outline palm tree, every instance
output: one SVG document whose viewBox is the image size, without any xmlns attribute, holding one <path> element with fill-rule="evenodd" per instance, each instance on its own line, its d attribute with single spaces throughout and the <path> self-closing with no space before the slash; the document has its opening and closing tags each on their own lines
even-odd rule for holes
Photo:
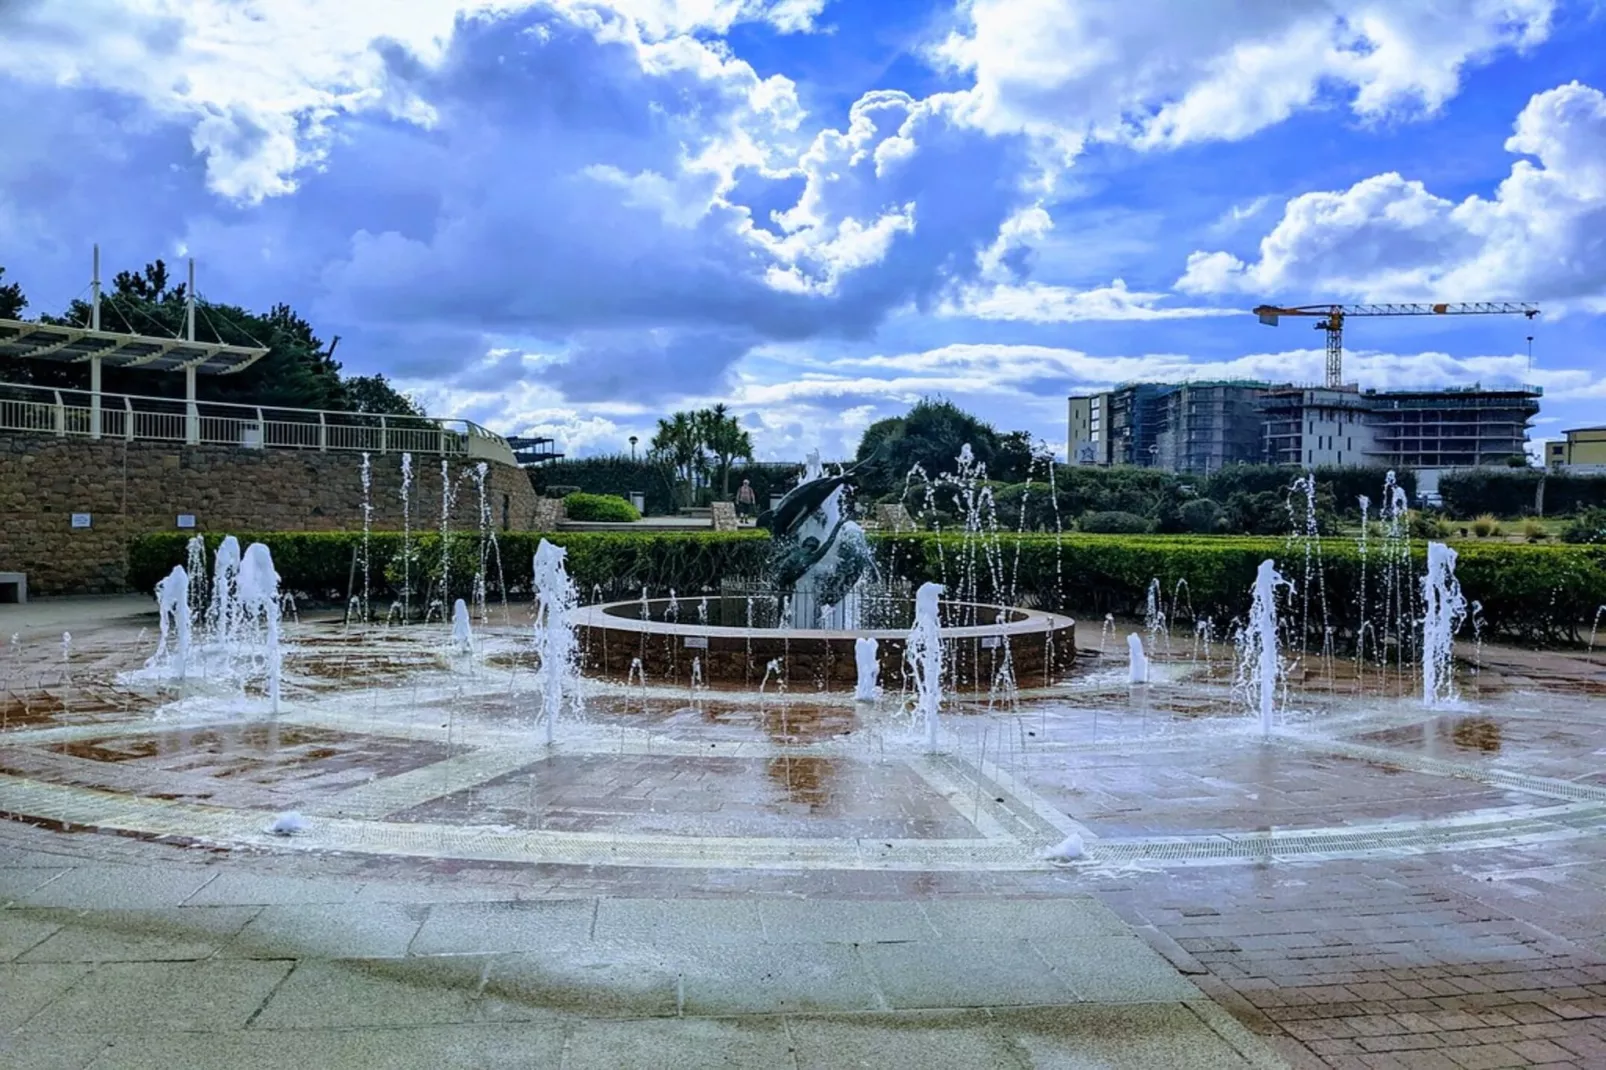
<svg viewBox="0 0 1606 1070">
<path fill-rule="evenodd" d="M 714 456 L 720 487 L 720 499 L 730 499 L 729 474 L 735 459 L 753 460 L 753 447 L 750 434 L 740 426 L 737 417 L 729 413 L 725 404 L 721 403 L 697 414 L 701 429 L 701 441 Z"/>
<path fill-rule="evenodd" d="M 678 484 L 682 487 L 682 504 L 689 504 L 695 475 L 706 467 L 707 459 L 702 438 L 700 422 L 693 413 L 677 412 L 667 419 L 659 418 L 657 430 L 650 443 L 651 452 L 667 461 L 674 470 Z"/>
</svg>

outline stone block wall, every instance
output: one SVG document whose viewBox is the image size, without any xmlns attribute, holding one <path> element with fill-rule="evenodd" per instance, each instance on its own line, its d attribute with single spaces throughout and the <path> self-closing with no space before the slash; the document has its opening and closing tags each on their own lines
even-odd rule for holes
<svg viewBox="0 0 1606 1070">
<path fill-rule="evenodd" d="M 25 571 L 34 596 L 123 591 L 128 542 L 138 534 L 176 530 L 179 514 L 194 514 L 196 532 L 361 530 L 362 521 L 361 453 L 251 449 L 0 434 L 0 571 Z M 488 461 L 484 501 L 496 530 L 536 530 L 538 500 L 523 470 Z M 373 530 L 403 529 L 401 453 L 370 454 L 370 496 Z M 409 511 L 414 532 L 440 529 L 444 478 L 439 455 L 415 454 Z M 451 524 L 454 530 L 479 529 L 481 498 L 475 475 L 479 460 L 448 458 L 446 480 L 451 485 Z M 83 530 L 70 527 L 73 513 L 90 513 L 92 526 Z"/>
</svg>

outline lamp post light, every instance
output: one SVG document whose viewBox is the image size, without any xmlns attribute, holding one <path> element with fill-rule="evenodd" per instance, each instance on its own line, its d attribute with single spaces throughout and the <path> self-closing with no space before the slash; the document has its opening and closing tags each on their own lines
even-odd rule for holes
<svg viewBox="0 0 1606 1070">
<path fill-rule="evenodd" d="M 638 437 L 634 435 L 630 435 L 628 440 L 632 451 L 632 460 L 636 460 L 636 448 L 638 441 Z"/>
</svg>

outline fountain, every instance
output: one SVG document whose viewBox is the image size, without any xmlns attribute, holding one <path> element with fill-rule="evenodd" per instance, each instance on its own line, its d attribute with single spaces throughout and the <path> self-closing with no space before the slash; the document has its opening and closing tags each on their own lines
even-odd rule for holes
<svg viewBox="0 0 1606 1070">
<path fill-rule="evenodd" d="M 1274 560 L 1265 560 L 1258 566 L 1248 623 L 1240 635 L 1236 680 L 1258 714 L 1262 735 L 1269 736 L 1273 730 L 1277 685 L 1284 672 L 1279 652 L 1276 594 L 1279 588 L 1294 588 L 1277 570 Z"/>
<path fill-rule="evenodd" d="M 455 601 L 451 620 L 452 630 L 451 646 L 454 652 L 465 654 L 473 652 L 473 638 L 469 611 L 465 600 L 460 598 Z"/>
<path fill-rule="evenodd" d="M 878 641 L 871 637 L 860 637 L 855 640 L 855 654 L 857 679 L 854 696 L 857 701 L 873 702 L 880 696 L 878 681 L 879 670 L 878 655 Z"/>
<path fill-rule="evenodd" d="M 1141 636 L 1135 632 L 1128 634 L 1127 640 L 1129 653 L 1128 683 L 1134 685 L 1150 683 L 1150 668 Z"/>
<path fill-rule="evenodd" d="M 254 543 L 247 547 L 240 564 L 237 586 L 240 618 L 244 624 L 254 628 L 259 620 L 264 630 L 264 658 L 270 706 L 273 713 L 279 713 L 282 660 L 279 631 L 281 609 L 280 580 L 274 568 L 269 548 L 262 543 Z"/>
<path fill-rule="evenodd" d="M 1429 542 L 1427 549 L 1427 568 L 1422 580 L 1422 594 L 1424 602 L 1422 664 L 1423 702 L 1428 708 L 1453 703 L 1459 698 L 1453 676 L 1453 643 L 1455 634 L 1467 614 L 1467 602 L 1455 577 L 1457 552 L 1441 542 Z"/>
<path fill-rule="evenodd" d="M 232 638 L 236 623 L 235 617 L 238 606 L 238 577 L 241 565 L 241 550 L 238 540 L 232 535 L 227 535 L 221 541 L 216 552 L 213 577 L 213 592 L 207 618 L 208 628 L 214 640 L 226 646 Z"/>
<path fill-rule="evenodd" d="M 915 682 L 916 692 L 915 719 L 924 726 L 926 748 L 933 752 L 937 751 L 943 658 L 939 619 L 938 600 L 944 589 L 940 584 L 929 582 L 922 585 L 916 595 L 915 622 L 907 638 L 904 655 Z"/>
<path fill-rule="evenodd" d="M 537 602 L 534 628 L 536 648 L 540 661 L 537 677 L 542 699 L 542 714 L 546 744 L 555 742 L 555 726 L 565 695 L 569 696 L 573 707 L 579 707 L 578 643 L 572 617 L 578 603 L 578 593 L 565 565 L 566 551 L 542 538 L 533 560 L 533 581 Z M 701 683 L 701 664 L 694 659 L 694 686 Z"/>
<path fill-rule="evenodd" d="M 178 680 L 184 680 L 190 658 L 192 616 L 189 575 L 184 566 L 179 565 L 155 587 L 159 610 L 159 641 L 156 654 L 147 664 L 147 669 L 170 665 L 172 674 Z M 169 633 L 175 636 L 175 649 L 170 658 L 168 648 Z"/>
<path fill-rule="evenodd" d="M 756 583 L 733 581 L 699 601 L 695 620 L 681 618 L 679 598 L 651 599 L 644 589 L 639 598 L 587 606 L 573 613 L 586 668 L 608 679 L 622 679 L 639 671 L 683 685 L 694 650 L 707 683 L 752 685 L 755 667 L 777 661 L 798 677 L 858 690 L 867 670 L 861 640 L 874 640 L 874 657 L 899 661 L 916 618 L 916 600 L 905 587 L 886 582 L 877 573 L 864 532 L 851 517 L 847 497 L 857 467 L 827 475 L 816 451 L 809 455 L 801 481 L 758 520 L 773 536 L 773 549 L 764 578 Z M 1004 567 L 990 541 L 997 533 L 984 472 L 965 449 L 959 459 L 959 474 L 941 477 L 941 486 L 953 491 L 967 518 L 957 562 L 960 598 L 938 602 L 935 615 L 950 659 L 949 686 L 958 690 L 993 692 L 1024 679 L 1055 680 L 1075 657 L 1074 621 L 1068 616 L 983 601 L 969 594 L 983 588 L 1009 596 Z M 938 583 L 950 589 L 947 558 L 940 558 Z"/>
</svg>

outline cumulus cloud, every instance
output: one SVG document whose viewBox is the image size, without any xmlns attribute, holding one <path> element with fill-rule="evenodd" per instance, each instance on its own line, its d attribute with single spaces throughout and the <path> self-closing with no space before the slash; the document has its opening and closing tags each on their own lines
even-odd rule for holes
<svg viewBox="0 0 1606 1070">
<path fill-rule="evenodd" d="M 1020 182 L 1023 138 L 998 138 L 955 123 L 945 105 L 892 91 L 869 93 L 852 106 L 846 127 L 799 137 L 800 109 L 790 81 L 759 77 L 749 65 L 710 45 L 684 37 L 654 43 L 627 20 L 590 15 L 578 21 L 549 13 L 461 26 L 447 54 L 433 69 L 395 69 L 410 96 L 429 101 L 437 116 L 431 132 L 397 135 L 395 124 L 353 126 L 331 156 L 331 169 L 367 174 L 377 194 L 427 173 L 434 199 L 424 225 L 358 230 L 347 249 L 322 271 L 323 313 L 347 321 L 417 322 L 542 345 L 563 357 L 544 373 L 574 399 L 669 398 L 711 389 L 746 349 L 763 340 L 866 336 L 893 309 L 932 306 L 948 288 L 978 274 L 977 254 L 1027 199 Z M 762 219 L 740 197 L 769 182 L 797 189 L 791 205 Z"/>
<path fill-rule="evenodd" d="M 1433 193 L 1423 183 L 1392 172 L 1370 177 L 1344 190 L 1305 193 L 1287 202 L 1280 222 L 1260 241 L 1258 258 L 1246 261 L 1225 251 L 1192 253 L 1176 288 L 1191 293 L 1261 292 L 1280 295 L 1296 291 L 1373 300 L 1449 299 L 1456 300 L 1514 299 L 1555 301 L 1596 310 L 1606 309 L 1606 94 L 1576 81 L 1535 95 L 1519 115 L 1505 149 L 1532 159 L 1519 159 L 1489 199 L 1475 194 L 1457 203 Z"/>
<path fill-rule="evenodd" d="M 865 427 L 877 419 L 902 413 L 922 397 L 950 396 L 1000 429 L 1026 429 L 1063 451 L 1066 395 L 1105 389 L 1127 380 L 1180 381 L 1230 378 L 1274 381 L 1314 381 L 1321 376 L 1326 353 L 1317 348 L 1262 352 L 1214 360 L 1173 353 L 1100 353 L 1049 345 L 953 344 L 818 360 L 789 346 L 764 347 L 767 375 L 740 369 L 724 391 L 686 398 L 687 406 L 727 402 L 753 432 L 762 459 L 795 459 L 816 445 L 829 456 L 851 456 Z M 430 403 L 509 432 L 553 434 L 572 455 L 619 451 L 630 433 L 647 440 L 661 409 L 624 399 L 578 407 L 536 376 L 502 380 L 497 360 L 532 358 L 506 355 L 470 364 L 449 383 L 426 381 L 402 384 Z M 1606 394 L 1606 376 L 1579 366 L 1529 369 L 1523 353 L 1452 355 L 1441 351 L 1403 352 L 1363 350 L 1349 353 L 1350 367 L 1365 385 L 1383 389 L 1410 389 L 1479 384 L 1491 386 L 1537 381 L 1546 391 L 1547 402 L 1583 403 Z"/>
<path fill-rule="evenodd" d="M 206 158 L 209 188 L 223 197 L 250 203 L 294 191 L 300 173 L 325 161 L 337 118 L 373 112 L 428 127 L 436 119 L 430 104 L 415 94 L 400 92 L 388 69 L 398 53 L 424 68 L 441 62 L 461 21 L 540 7 L 567 12 L 577 19 L 618 17 L 648 42 L 702 32 L 726 33 L 738 22 L 765 22 L 785 32 L 810 30 L 825 0 L 339 0 L 279 0 L 266 4 L 244 4 L 231 0 L 75 0 L 69 4 L 23 0 L 0 6 L 0 72 L 20 81 L 102 88 L 135 98 L 161 115 L 189 125 L 194 151 Z"/>
<path fill-rule="evenodd" d="M 1167 306 L 1160 303 L 1168 297 L 1164 292 L 1131 291 L 1123 279 L 1117 278 L 1107 286 L 1083 290 L 1031 281 L 1020 284 L 967 288 L 939 310 L 942 315 L 1042 324 L 1087 321 L 1145 321 L 1207 317 L 1238 314 L 1241 310 L 1231 308 Z"/>
<path fill-rule="evenodd" d="M 1350 110 L 1364 121 L 1433 113 L 1458 92 L 1464 69 L 1509 49 L 1525 49 L 1547 37 L 1555 0 L 1241 0 L 1231 3 L 1178 3 L 1170 0 L 967 0 L 961 5 L 962 25 L 934 50 L 935 58 L 976 81 L 967 95 L 970 118 L 989 130 L 1029 130 L 1075 153 L 1088 137 L 1162 148 L 1210 140 L 1241 139 L 1338 95 L 1346 96 Z"/>
</svg>

